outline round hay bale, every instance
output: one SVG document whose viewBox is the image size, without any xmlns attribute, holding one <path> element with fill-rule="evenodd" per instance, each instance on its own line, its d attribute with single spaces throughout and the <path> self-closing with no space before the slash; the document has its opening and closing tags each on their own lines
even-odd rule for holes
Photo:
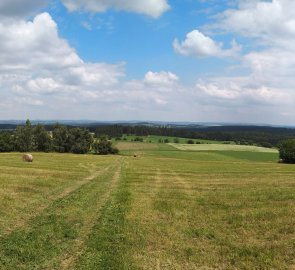
<svg viewBox="0 0 295 270">
<path fill-rule="evenodd" d="M 22 157 L 23 161 L 28 162 L 33 162 L 33 156 L 30 154 L 24 154 Z"/>
</svg>

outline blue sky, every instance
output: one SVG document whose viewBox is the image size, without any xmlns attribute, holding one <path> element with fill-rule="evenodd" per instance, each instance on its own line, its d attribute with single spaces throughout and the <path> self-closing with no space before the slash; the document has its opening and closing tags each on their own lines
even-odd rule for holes
<svg viewBox="0 0 295 270">
<path fill-rule="evenodd" d="M 139 14 L 112 10 L 102 13 L 90 13 L 86 12 L 70 13 L 67 10 L 61 3 L 56 2 L 50 10 L 50 14 L 59 25 L 60 35 L 68 40 L 71 45 L 76 49 L 81 58 L 87 61 L 102 61 L 112 63 L 124 62 L 128 63 L 126 66 L 127 78 L 134 79 L 139 79 L 143 77 L 147 70 L 169 70 L 182 75 L 182 80 L 192 82 L 196 76 L 221 70 L 224 66 L 224 61 L 201 59 L 197 62 L 195 59 L 180 57 L 176 55 L 171 45 L 175 37 L 184 38 L 185 34 L 193 29 L 200 28 L 210 21 L 210 15 L 214 15 L 213 11 L 220 11 L 227 6 L 223 4 L 216 5 L 211 5 L 197 1 L 185 1 L 169 1 L 170 9 L 160 17 L 156 19 Z M 223 42 L 228 42 L 227 36 L 223 36 L 218 39 Z M 208 8 L 213 9 L 208 15 Z M 184 72 L 183 66 L 186 67 Z"/>
<path fill-rule="evenodd" d="M 102 120 L 162 120 L 166 121 L 270 123 L 275 124 L 294 124 L 295 109 L 295 84 L 294 80 L 295 52 L 292 48 L 295 40 L 295 2 L 290 0 L 243 0 L 220 1 L 214 0 L 59 0 L 18 0 L 14 1 L 2 0 L 0 4 L 0 109 L 0 119 L 79 119 Z"/>
</svg>

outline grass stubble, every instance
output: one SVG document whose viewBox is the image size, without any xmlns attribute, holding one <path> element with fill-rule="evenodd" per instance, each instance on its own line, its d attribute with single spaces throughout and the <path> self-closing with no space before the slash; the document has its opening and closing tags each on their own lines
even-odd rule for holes
<svg viewBox="0 0 295 270">
<path fill-rule="evenodd" d="M 139 149 L 143 152 L 137 159 L 127 155 L 132 153 L 126 151 L 124 156 L 110 157 L 64 155 L 52 154 L 37 154 L 36 162 L 31 165 L 18 162 L 19 154 L 0 154 L 0 192 L 1 196 L 0 251 L 0 269 L 156 269 L 294 269 L 295 247 L 295 166 L 278 164 L 276 153 L 264 153 L 221 151 L 187 152 L 168 148 L 162 149 Z"/>
</svg>

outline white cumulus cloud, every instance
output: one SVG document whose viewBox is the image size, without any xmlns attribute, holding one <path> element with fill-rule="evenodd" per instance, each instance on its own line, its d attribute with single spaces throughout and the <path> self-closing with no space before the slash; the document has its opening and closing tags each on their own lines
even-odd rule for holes
<svg viewBox="0 0 295 270">
<path fill-rule="evenodd" d="M 287 46 L 291 45 L 290 41 L 294 42 L 295 36 L 295 1 L 291 0 L 273 0 L 271 1 L 245 1 L 241 1 L 240 7 L 237 9 L 230 9 L 225 11 L 220 17 L 219 27 L 220 27 L 228 31 L 235 32 L 244 36 L 257 38 L 258 40 L 266 45 Z"/>
<path fill-rule="evenodd" d="M 178 76 L 173 73 L 164 71 L 160 72 L 154 72 L 150 71 L 146 73 L 144 80 L 144 82 L 151 85 L 160 86 L 171 86 L 176 83 L 177 83 L 179 79 Z"/>
<path fill-rule="evenodd" d="M 292 123 L 291 115 L 294 115 L 295 93 L 295 83 L 294 79 L 295 73 L 295 51 L 294 47 L 295 37 L 295 0 L 239 0 L 237 6 L 229 8 L 223 12 L 215 16 L 216 22 L 205 27 L 225 36 L 235 35 L 237 39 L 244 43 L 247 50 L 243 51 L 235 42 L 230 49 L 225 49 L 224 45 L 196 30 L 187 34 L 185 40 L 181 41 L 175 39 L 173 44 L 174 50 L 178 53 L 186 56 L 205 57 L 231 57 L 239 53 L 237 60 L 231 70 L 239 69 L 238 76 L 214 76 L 198 81 L 195 89 L 203 101 L 213 107 L 219 112 L 226 111 L 230 112 L 232 107 L 240 111 L 236 115 L 243 119 L 261 120 L 263 118 Z M 234 119 L 233 114 L 228 114 L 229 118 Z"/>
<path fill-rule="evenodd" d="M 0 63 L 0 84 L 1 118 L 15 118 L 74 119 L 86 118 L 107 120 L 112 119 L 135 118 L 153 117 L 159 119 L 159 115 L 164 111 L 173 111 L 175 100 L 180 100 L 181 94 L 179 90 L 178 76 L 172 72 L 164 71 L 156 72 L 150 71 L 145 74 L 142 79 L 126 81 L 120 81 L 124 75 L 124 63 L 112 64 L 96 62 L 90 63 L 83 61 L 66 40 L 61 38 L 58 33 L 58 26 L 48 13 L 38 14 L 32 21 L 18 19 L 13 22 L 0 21 Z"/>
<path fill-rule="evenodd" d="M 179 77 L 171 71 L 156 71 L 152 69 L 140 78 L 126 81 L 124 69 L 125 63 L 112 64 L 100 62 L 85 62 L 67 41 L 59 36 L 57 24 L 48 13 L 41 13 L 31 20 L 25 18 L 44 6 L 47 1 L 13 1 L 1 0 L 0 7 L 0 109 L 1 118 L 9 118 L 80 119 L 84 118 L 105 120 L 136 119 L 220 121 L 257 122 L 294 123 L 295 86 L 294 77 L 295 64 L 294 33 L 294 3 L 290 0 L 259 1 L 255 0 L 240 1 L 240 5 L 235 9 L 229 9 L 218 16 L 217 27 L 226 33 L 246 36 L 249 43 L 262 45 L 255 51 L 252 45 L 244 55 L 239 45 L 233 41 L 230 48 L 197 30 L 190 32 L 183 41 L 175 40 L 173 44 L 176 52 L 183 55 L 197 57 L 232 57 L 240 54 L 237 60 L 247 71 L 237 77 L 216 76 L 201 80 L 195 85 L 182 85 Z M 139 13 L 154 17 L 158 17 L 169 8 L 168 1 L 162 0 L 131 1 L 73 0 L 63 0 L 70 11 L 80 11 L 101 12 L 111 8 Z"/>
<path fill-rule="evenodd" d="M 196 85 L 197 90 L 201 91 L 211 97 L 230 101 L 239 104 L 253 102 L 261 104 L 281 104 L 288 103 L 289 98 L 289 94 L 278 91 L 279 89 L 272 88 L 264 85 L 256 85 L 251 82 L 248 77 L 238 77 L 234 78 L 226 77 L 221 77 L 219 78 L 213 78 L 208 82 L 199 81 Z"/>
<path fill-rule="evenodd" d="M 59 37 L 56 24 L 48 13 L 43 13 L 36 16 L 33 21 L 15 20 L 14 23 L 0 22 L 0 63 L 0 98 L 8 100 L 14 97 L 18 102 L 38 105 L 42 105 L 48 103 L 52 103 L 59 97 L 79 100 L 79 95 L 84 91 L 96 91 L 116 85 L 120 77 L 124 76 L 123 64 L 91 63 L 84 62 L 78 55 L 74 49 L 70 47 L 67 41 Z M 32 101 L 37 99 L 37 103 Z"/>
<path fill-rule="evenodd" d="M 232 48 L 228 49 L 223 49 L 223 44 L 215 42 L 215 41 L 198 30 L 194 30 L 188 33 L 184 41 L 180 41 L 177 39 L 174 40 L 173 45 L 175 52 L 187 56 L 204 57 L 208 57 L 212 56 L 217 57 L 225 57 L 234 56 L 239 52 L 240 48 L 234 40 L 232 43 Z"/>
<path fill-rule="evenodd" d="M 44 7 L 48 4 L 49 0 L 12 0 L 1 0 L 0 3 L 0 17 L 22 17 L 33 14 L 34 13 L 38 10 Z"/>
<path fill-rule="evenodd" d="M 65 6 L 71 11 L 75 11 L 80 10 L 92 12 L 103 12 L 109 9 L 113 9 L 126 11 L 138 13 L 147 15 L 156 18 L 160 16 L 170 8 L 169 4 L 168 4 L 167 0 L 123 0 L 125 1 L 119 0 L 111 0 L 113 1 L 105 0 L 62 0 Z"/>
</svg>

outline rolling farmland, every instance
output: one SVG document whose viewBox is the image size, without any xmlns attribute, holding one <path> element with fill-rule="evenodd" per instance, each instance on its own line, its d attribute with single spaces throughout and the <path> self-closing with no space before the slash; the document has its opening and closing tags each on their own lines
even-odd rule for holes
<svg viewBox="0 0 295 270">
<path fill-rule="evenodd" d="M 182 269 L 294 269 L 295 265 L 295 166 L 276 163 L 279 155 L 275 152 L 235 151 L 228 149 L 194 151 L 183 151 L 168 145 L 130 144 L 129 151 L 127 142 L 122 145 L 121 155 L 113 156 L 80 155 L 68 154 L 34 154 L 35 160 L 32 164 L 22 163 L 20 153 L 0 154 L 0 269 Z M 132 153 L 140 151 L 139 157 L 134 158 Z"/>
<path fill-rule="evenodd" d="M 257 152 L 264 152 L 275 153 L 279 152 L 275 149 L 271 148 L 267 148 L 255 146 L 242 145 L 228 144 L 195 144 L 191 145 L 187 144 L 179 144 L 171 143 L 170 145 L 180 150 L 197 151 L 236 151 Z"/>
</svg>

